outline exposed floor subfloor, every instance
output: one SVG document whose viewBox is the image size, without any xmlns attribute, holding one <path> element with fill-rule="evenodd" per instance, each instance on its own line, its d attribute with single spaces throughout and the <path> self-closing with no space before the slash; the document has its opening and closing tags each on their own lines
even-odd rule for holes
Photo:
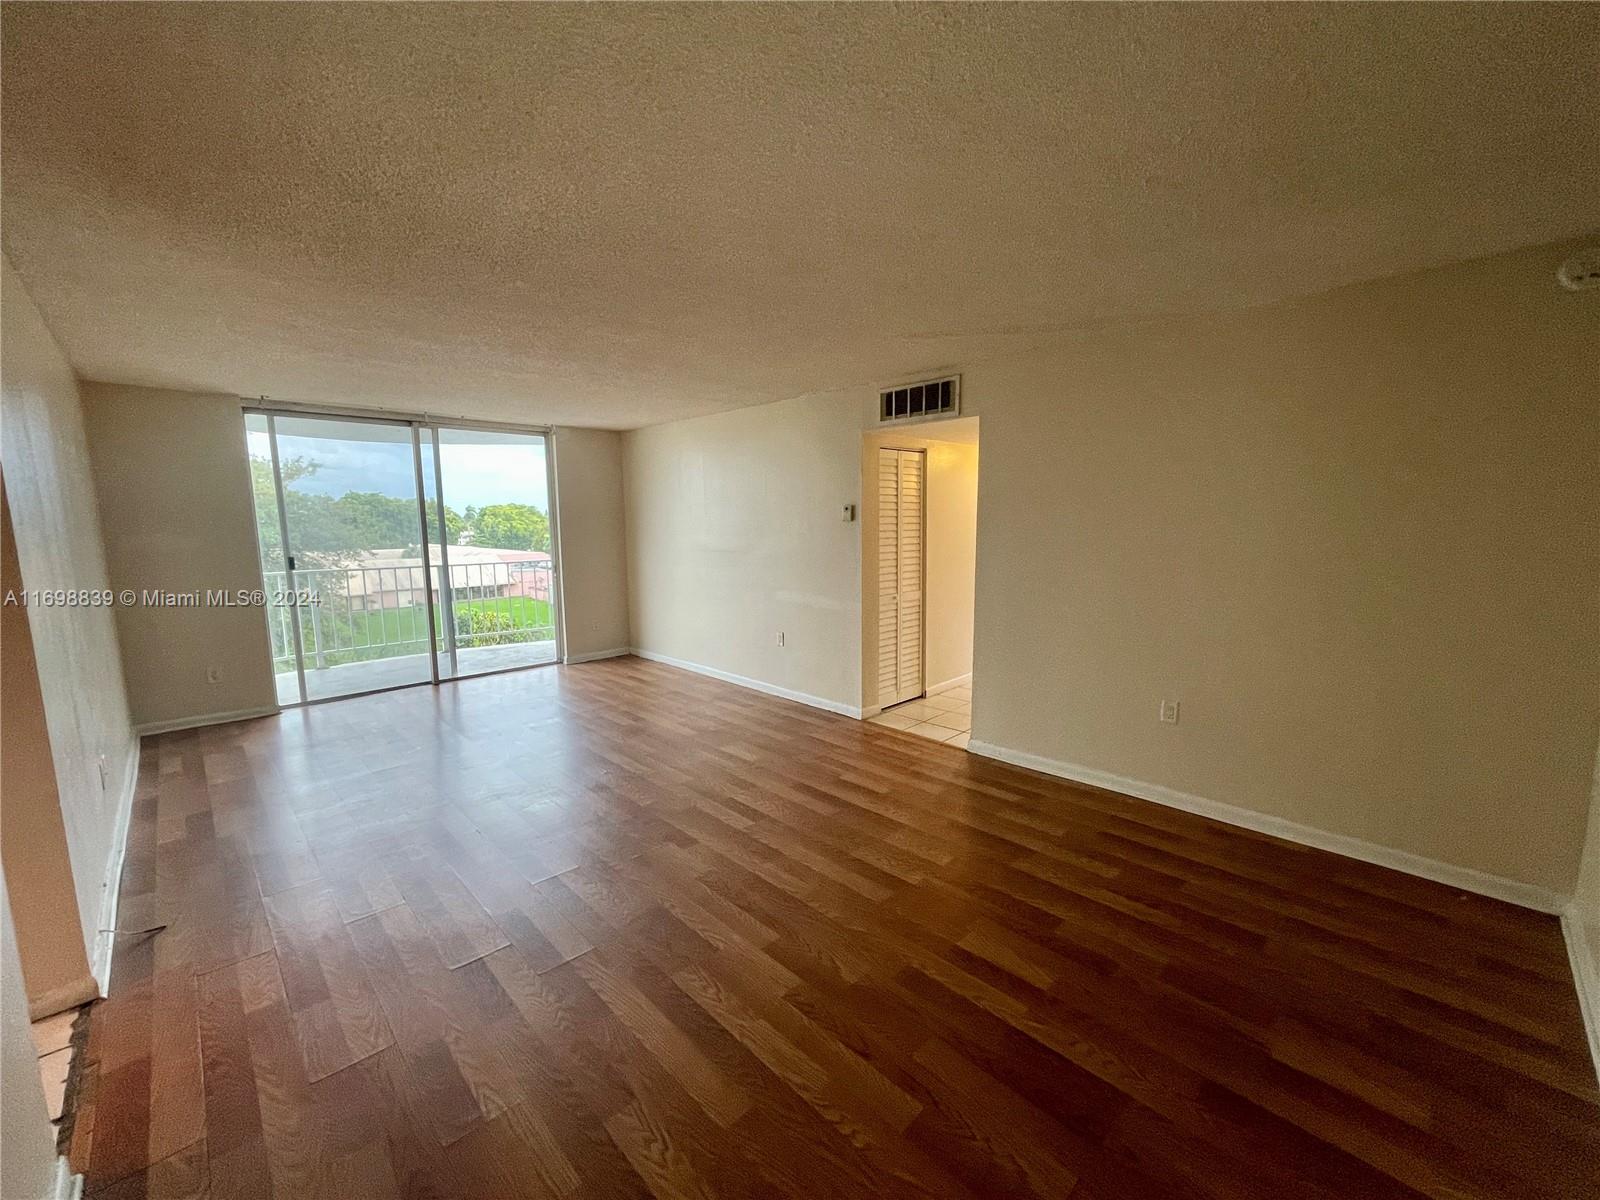
<svg viewBox="0 0 1600 1200">
<path fill-rule="evenodd" d="M 72 1041 L 73 1027 L 80 1010 L 75 1008 L 31 1023 L 31 1032 L 38 1058 L 41 1079 L 49 1117 L 53 1123 L 62 1117 L 65 1093 L 73 1057 Z"/>
<path fill-rule="evenodd" d="M 274 1197 L 922 1196 L 1124 1198 L 1570 1197 L 1600 1194 L 1600 1103 L 1557 920 L 1401 874 L 1060 781 L 653 663 L 627 658 L 403 691 L 145 740 L 119 923 L 163 932 L 119 939 L 111 1000 L 95 1007 L 71 1155 L 103 1198 Z"/>
</svg>

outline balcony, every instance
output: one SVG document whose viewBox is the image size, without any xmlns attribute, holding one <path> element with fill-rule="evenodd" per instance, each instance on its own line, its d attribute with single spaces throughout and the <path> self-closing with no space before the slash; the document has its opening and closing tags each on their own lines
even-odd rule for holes
<svg viewBox="0 0 1600 1200">
<path fill-rule="evenodd" d="M 430 568 L 396 551 L 380 564 L 370 556 L 360 565 L 296 569 L 293 584 L 299 595 L 300 641 L 308 701 L 431 681 L 433 644 L 437 640 L 440 678 L 451 678 L 555 662 L 556 644 L 553 567 L 547 554 L 496 551 L 492 561 L 457 561 L 476 557 L 470 547 L 451 547 L 450 589 L 441 591 L 437 547 L 430 547 Z M 293 607 L 283 604 L 268 608 L 278 703 L 299 704 Z M 268 597 L 286 593 L 290 585 L 285 572 L 267 572 Z M 431 592 L 435 639 L 430 639 L 427 620 Z"/>
</svg>

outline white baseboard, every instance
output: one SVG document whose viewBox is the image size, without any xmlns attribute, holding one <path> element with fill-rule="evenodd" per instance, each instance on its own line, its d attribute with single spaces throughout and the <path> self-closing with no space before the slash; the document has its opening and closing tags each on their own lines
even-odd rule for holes
<svg viewBox="0 0 1600 1200">
<path fill-rule="evenodd" d="M 1140 798 L 1251 830 L 1328 851 L 1546 913 L 1562 915 L 1570 899 L 1547 889 L 1473 869 L 1446 863 L 1218 801 L 1075 764 L 1010 749 L 974 739 L 967 746 L 972 753 L 1102 789 Z"/>
<path fill-rule="evenodd" d="M 68 1159 L 64 1156 L 57 1156 L 55 1174 L 49 1200 L 78 1200 L 83 1195 L 84 1177 L 71 1171 Z"/>
<path fill-rule="evenodd" d="M 969 672 L 938 683 L 929 685 L 925 689 L 925 695 L 932 696 L 963 686 L 970 686 L 973 675 Z"/>
<path fill-rule="evenodd" d="M 723 681 L 834 713 L 857 718 L 862 716 L 862 708 L 785 688 L 755 679 L 734 674 L 700 664 L 678 659 L 634 646 L 631 652 L 642 658 L 676 667 Z"/>
<path fill-rule="evenodd" d="M 567 664 L 571 665 L 629 655 L 634 651 L 629 647 L 621 647 L 611 649 L 566 656 L 563 661 Z"/>
<path fill-rule="evenodd" d="M 277 705 L 272 705 L 226 712 L 200 715 L 138 725 L 133 728 L 138 736 L 144 736 L 204 727 L 279 714 L 283 710 Z"/>
<path fill-rule="evenodd" d="M 1561 925 L 1566 944 L 1590 1051 L 1597 1073 L 1600 1080 L 1600 963 L 1596 963 L 1591 957 L 1584 923 L 1575 906 L 1569 906 L 1561 915 Z"/>
<path fill-rule="evenodd" d="M 108 995 L 115 935 L 112 931 L 116 928 L 121 878 L 127 847 L 133 802 L 137 787 L 142 746 L 136 736 L 129 754 L 114 819 L 112 846 L 101 891 L 101 901 L 92 953 L 91 968 L 100 996 Z"/>
</svg>

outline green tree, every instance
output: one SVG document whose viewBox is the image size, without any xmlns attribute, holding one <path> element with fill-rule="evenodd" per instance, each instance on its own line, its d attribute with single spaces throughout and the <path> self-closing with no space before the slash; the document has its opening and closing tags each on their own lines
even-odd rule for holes
<svg viewBox="0 0 1600 1200">
<path fill-rule="evenodd" d="M 516 503 L 504 503 L 485 506 L 476 513 L 476 519 L 472 527 L 474 544 L 491 548 L 549 551 L 551 543 L 548 519 L 544 513 L 533 506 Z"/>
<path fill-rule="evenodd" d="M 415 501 L 371 492 L 347 492 L 333 503 L 344 534 L 348 535 L 350 549 L 365 550 L 411 546 L 417 543 L 419 536 L 418 512 Z"/>
<path fill-rule="evenodd" d="M 415 500 L 372 492 L 348 492 L 337 498 L 295 488 L 296 483 L 314 477 L 320 466 L 315 461 L 297 457 L 279 462 L 284 486 L 284 504 L 294 551 L 306 559 L 302 566 L 341 566 L 365 552 L 381 549 L 415 549 L 418 543 L 419 527 Z M 281 550 L 280 527 L 270 459 L 254 457 L 250 459 L 259 540 L 269 570 L 279 569 Z M 445 507 L 445 526 L 449 544 L 458 544 L 467 524 L 459 513 Z M 429 505 L 430 539 L 437 539 L 434 511 Z"/>
<path fill-rule="evenodd" d="M 272 465 L 269 458 L 250 456 L 250 464 L 259 542 L 268 570 L 279 569 L 282 550 L 282 542 Z M 286 493 L 295 482 L 315 475 L 321 465 L 312 460 L 297 456 L 280 462 L 280 469 Z"/>
<path fill-rule="evenodd" d="M 446 545 L 460 545 L 462 534 L 470 527 L 471 516 L 465 517 L 447 505 L 444 509 L 446 534 Z M 439 540 L 438 535 L 436 505 L 431 502 L 427 506 L 428 531 L 429 542 L 436 544 Z M 468 514 L 473 511 L 469 507 Z"/>
</svg>

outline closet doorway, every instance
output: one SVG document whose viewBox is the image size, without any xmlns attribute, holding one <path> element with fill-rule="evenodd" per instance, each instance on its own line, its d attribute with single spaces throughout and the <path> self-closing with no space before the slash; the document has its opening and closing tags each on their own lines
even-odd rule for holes
<svg viewBox="0 0 1600 1200">
<path fill-rule="evenodd" d="M 862 535 L 862 669 L 864 713 L 873 722 L 963 748 L 970 737 L 978 479 L 978 417 L 907 422 L 869 432 L 864 441 Z"/>
</svg>

